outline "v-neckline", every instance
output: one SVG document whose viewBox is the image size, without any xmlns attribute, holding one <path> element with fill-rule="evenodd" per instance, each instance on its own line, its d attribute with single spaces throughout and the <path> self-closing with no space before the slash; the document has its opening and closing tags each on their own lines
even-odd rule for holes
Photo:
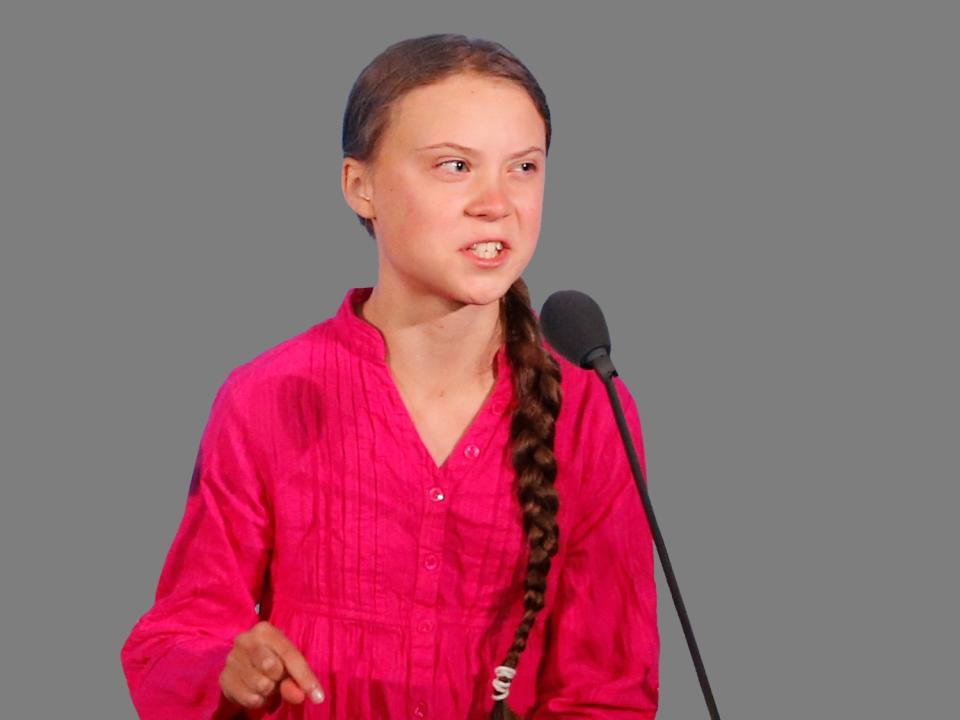
<svg viewBox="0 0 960 720">
<path fill-rule="evenodd" d="M 404 435 L 408 435 L 427 466 L 436 475 L 445 473 L 457 464 L 457 456 L 465 451 L 468 443 L 475 445 L 478 453 L 483 449 L 493 429 L 508 406 L 512 396 L 511 372 L 506 353 L 506 344 L 502 340 L 495 355 L 496 378 L 490 392 L 443 462 L 438 465 L 426 445 L 400 392 L 387 363 L 387 351 L 385 339 L 380 329 L 362 317 L 359 308 L 372 292 L 372 287 L 352 288 L 345 297 L 337 316 L 337 320 L 344 321 L 342 339 L 350 348 L 372 362 L 381 370 L 382 384 L 395 407 L 395 413 Z"/>
<path fill-rule="evenodd" d="M 396 404 L 406 431 L 414 440 L 419 452 L 435 474 L 441 474 L 448 471 L 454 458 L 463 451 L 467 441 L 473 439 L 479 448 L 482 440 L 479 434 L 487 426 L 483 421 L 489 413 L 499 414 L 497 408 L 504 409 L 505 405 L 500 397 L 504 394 L 507 383 L 508 370 L 505 366 L 506 362 L 505 346 L 502 342 L 495 356 L 496 376 L 490 389 L 478 409 L 441 463 L 437 464 L 413 418 L 409 408 L 403 397 L 388 365 L 384 361 L 383 368 L 393 400 Z"/>
</svg>

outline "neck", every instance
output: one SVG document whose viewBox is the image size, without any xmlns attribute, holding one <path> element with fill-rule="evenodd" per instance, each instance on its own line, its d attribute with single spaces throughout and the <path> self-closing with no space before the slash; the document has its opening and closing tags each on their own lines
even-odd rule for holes
<svg viewBox="0 0 960 720">
<path fill-rule="evenodd" d="M 432 295 L 411 296 L 406 292 L 401 299 L 378 285 L 360 309 L 361 316 L 380 330 L 387 345 L 387 362 L 393 374 L 428 393 L 443 393 L 450 389 L 468 390 L 488 385 L 493 378 L 493 361 L 501 342 L 499 322 L 499 303 L 495 302 L 485 305 L 462 304 Z"/>
</svg>

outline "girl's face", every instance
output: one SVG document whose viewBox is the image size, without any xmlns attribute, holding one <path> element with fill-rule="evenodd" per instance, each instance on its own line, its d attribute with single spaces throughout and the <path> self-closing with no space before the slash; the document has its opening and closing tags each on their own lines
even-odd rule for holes
<svg viewBox="0 0 960 720">
<path fill-rule="evenodd" d="M 393 108 L 373 162 L 365 165 L 347 157 L 344 161 L 344 193 L 353 209 L 372 220 L 380 252 L 380 285 L 409 294 L 439 296 L 460 304 L 488 304 L 501 298 L 526 267 L 534 253 L 540 230 L 544 185 L 545 157 L 545 124 L 525 89 L 508 80 L 461 73 L 431 85 L 419 87 L 405 94 Z M 471 244 L 488 239 L 503 243 L 495 264 L 485 265 L 470 251 Z"/>
</svg>

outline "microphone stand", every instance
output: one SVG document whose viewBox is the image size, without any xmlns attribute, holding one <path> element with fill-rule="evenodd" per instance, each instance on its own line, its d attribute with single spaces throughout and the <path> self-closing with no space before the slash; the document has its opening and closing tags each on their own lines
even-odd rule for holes
<svg viewBox="0 0 960 720">
<path fill-rule="evenodd" d="M 599 347 L 587 354 L 583 362 L 583 366 L 593 368 L 605 385 L 616 419 L 619 430 L 641 498 L 656 547 L 679 617 L 705 700 L 712 720 L 721 720 L 718 712 L 693 632 L 655 516 L 620 400 L 612 379 L 618 374 L 605 347 Z"/>
</svg>

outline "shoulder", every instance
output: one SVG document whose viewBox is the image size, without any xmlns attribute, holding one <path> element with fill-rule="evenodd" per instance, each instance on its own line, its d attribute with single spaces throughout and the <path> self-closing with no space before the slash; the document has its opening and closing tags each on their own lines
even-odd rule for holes
<svg viewBox="0 0 960 720">
<path fill-rule="evenodd" d="M 544 346 L 558 364 L 561 374 L 561 389 L 562 395 L 560 416 L 558 418 L 558 430 L 561 423 L 578 432 L 590 432 L 599 431 L 605 435 L 609 428 L 617 429 L 606 386 L 595 371 L 582 368 L 566 359 L 544 341 Z M 628 386 L 619 376 L 615 376 L 613 383 L 629 421 L 637 414 L 634 398 Z"/>
<path fill-rule="evenodd" d="M 555 445 L 559 459 L 575 474 L 583 475 L 587 484 L 603 484 L 605 473 L 593 472 L 597 468 L 626 467 L 627 460 L 616 417 L 606 385 L 595 371 L 581 368 L 551 350 L 551 354 L 556 358 L 561 370 L 561 408 L 557 419 Z M 642 472 L 646 474 L 643 432 L 640 416 L 631 390 L 619 376 L 614 376 L 613 383 L 624 417 L 635 447 Z M 608 478 L 618 482 L 623 478 Z"/>
<path fill-rule="evenodd" d="M 315 374 L 312 370 L 318 356 L 322 356 L 328 345 L 332 342 L 329 331 L 332 318 L 329 318 L 262 350 L 228 371 L 218 391 L 218 395 L 228 395 L 238 404 L 247 406 L 274 396 L 278 387 L 289 381 L 300 381 Z"/>
<path fill-rule="evenodd" d="M 606 385 L 595 371 L 583 369 L 559 356 L 558 361 L 562 375 L 561 388 L 563 394 L 560 413 L 557 419 L 555 445 L 559 466 L 564 469 L 563 476 L 557 480 L 563 483 L 561 509 L 568 545 L 577 545 L 590 535 L 592 530 L 626 507 L 634 511 L 640 498 L 634 489 L 632 496 L 626 494 L 635 483 L 629 460 Z M 642 475 L 646 477 L 646 464 L 642 429 L 635 401 L 629 388 L 619 376 L 614 376 L 613 382 L 633 443 Z M 618 506 L 619 502 L 628 502 L 629 506 Z"/>
</svg>

